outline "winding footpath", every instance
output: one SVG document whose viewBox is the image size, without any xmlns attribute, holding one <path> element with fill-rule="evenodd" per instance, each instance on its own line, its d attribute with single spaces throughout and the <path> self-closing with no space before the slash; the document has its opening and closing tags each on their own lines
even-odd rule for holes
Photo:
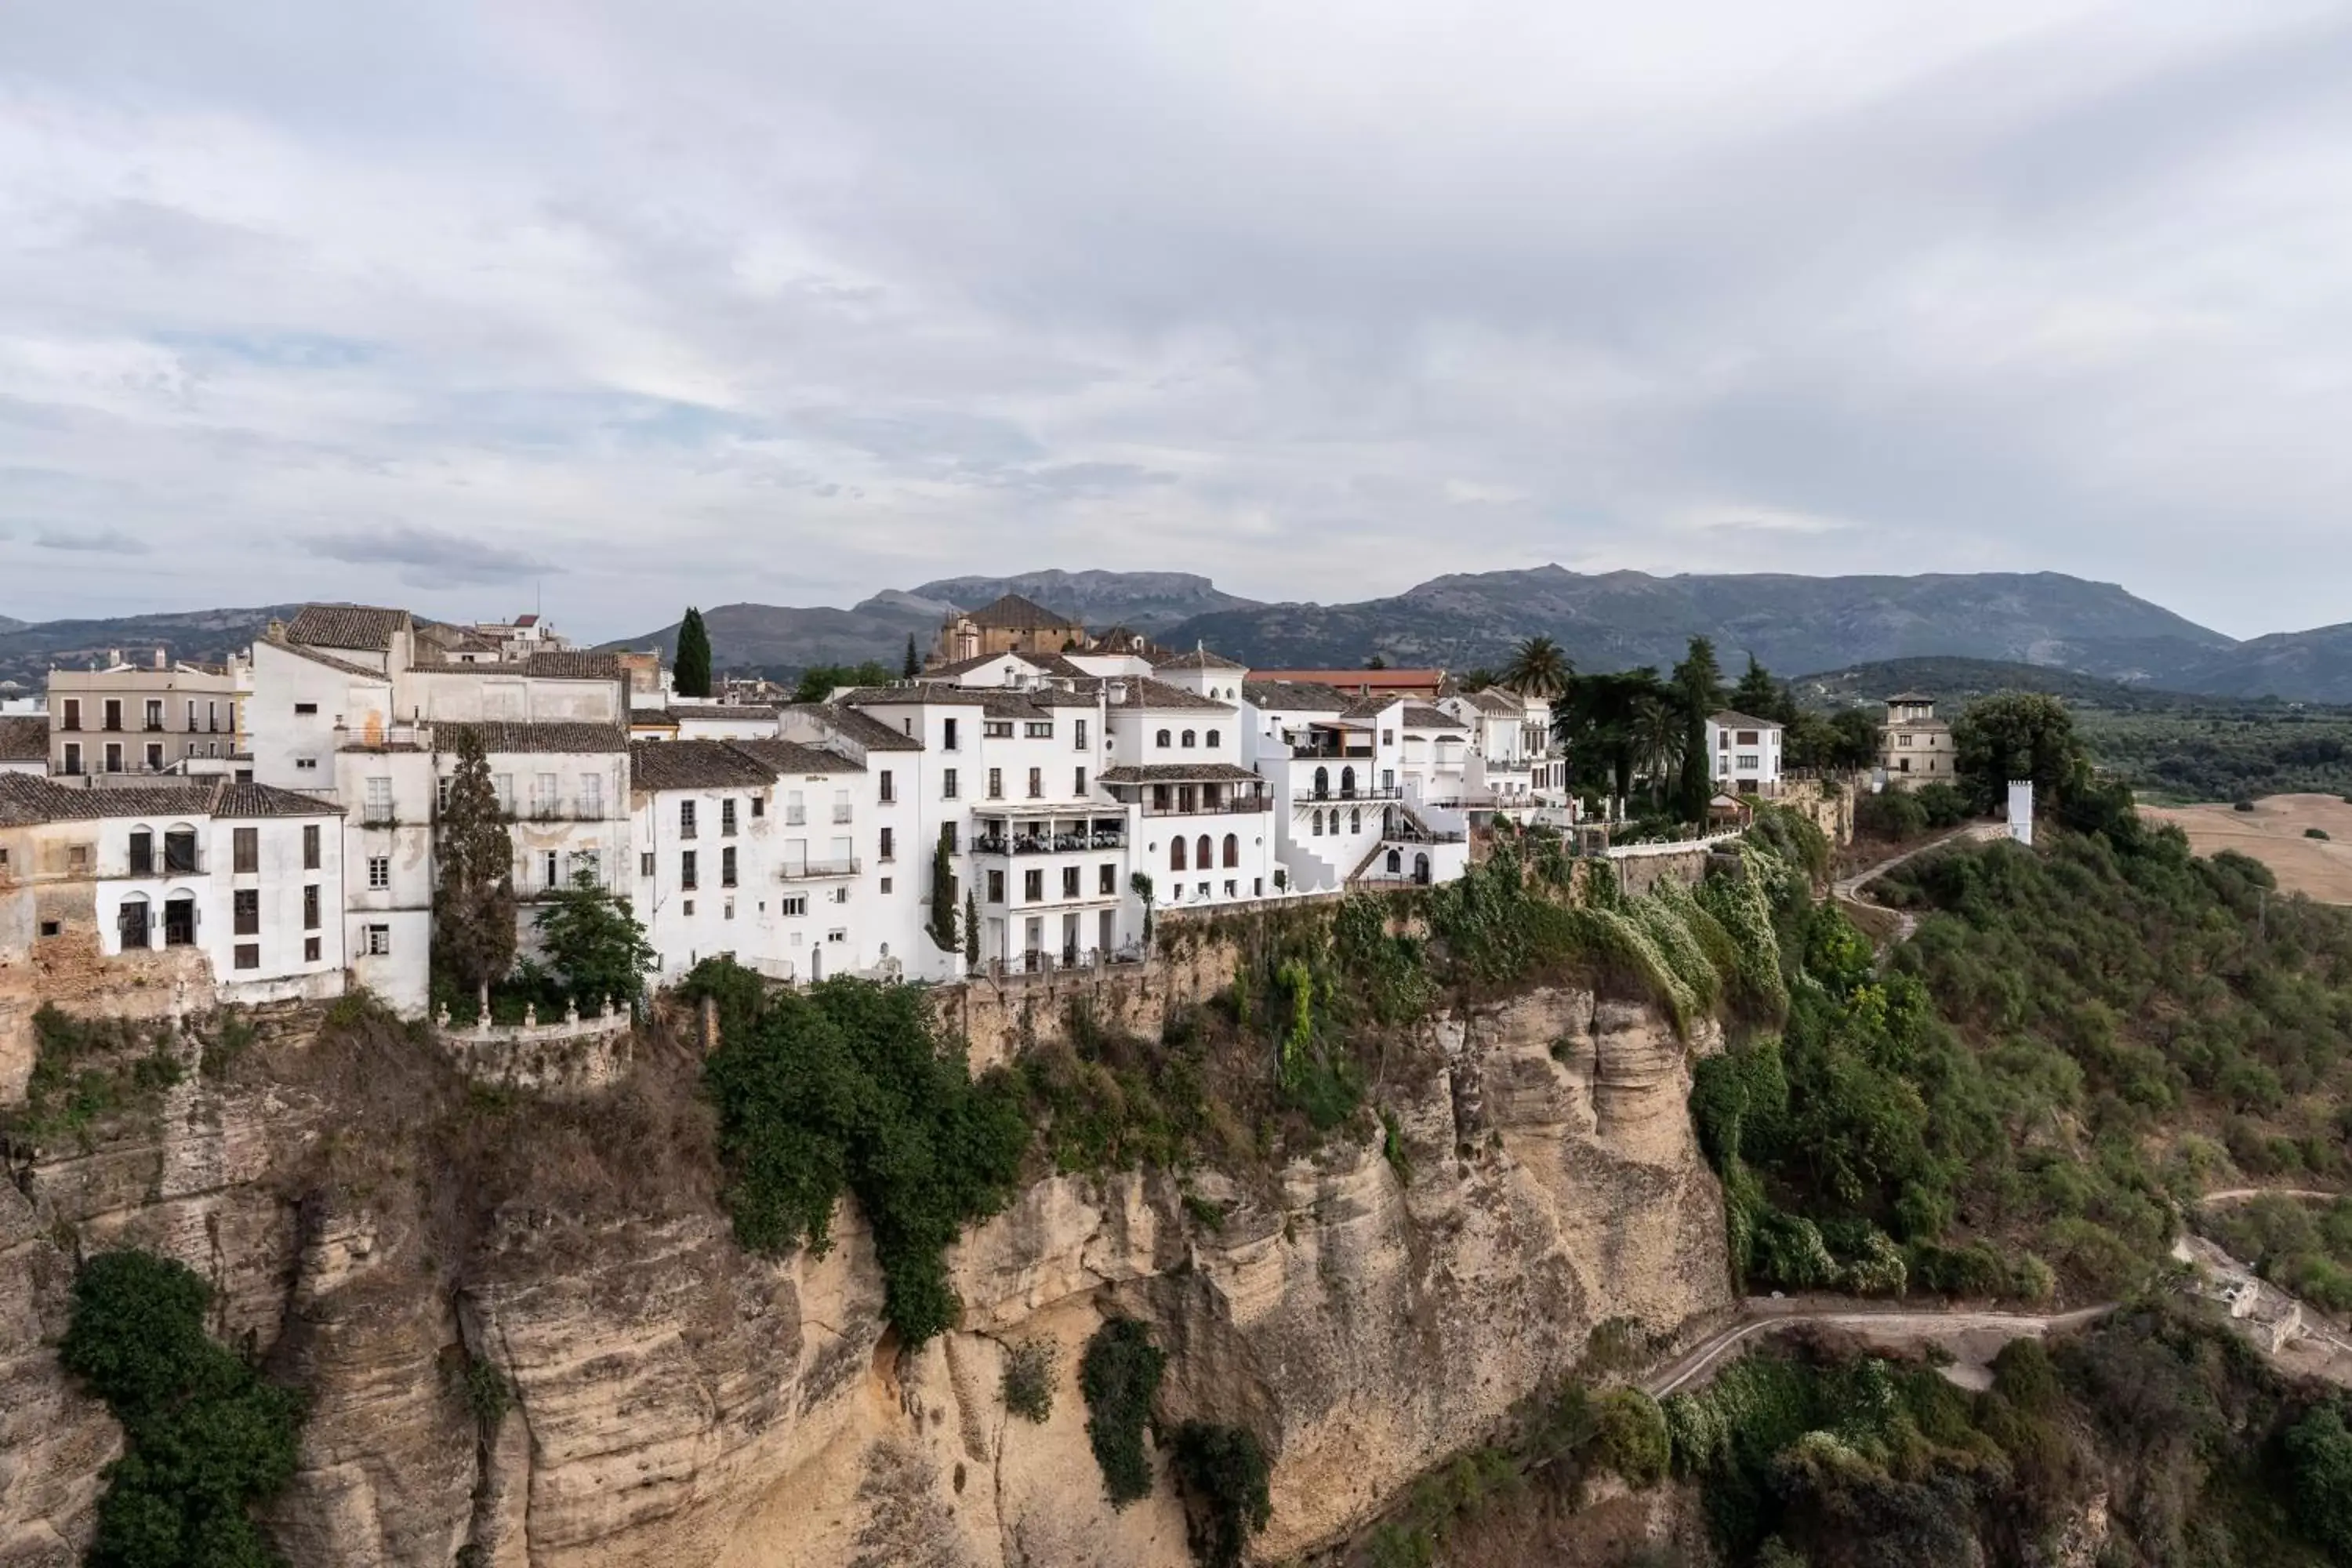
<svg viewBox="0 0 2352 1568">
<path fill-rule="evenodd" d="M 1992 840 L 2006 837 L 2007 828 L 2000 823 L 1979 823 L 1968 826 L 1915 846 L 1853 875 L 1835 880 L 1832 889 L 1834 899 L 1841 903 L 1883 911 L 1885 907 L 1864 896 L 1863 888 L 1889 871 L 1918 857 L 1962 842 Z M 1909 911 L 1895 911 L 1898 924 L 1894 942 L 1906 941 L 1916 932 L 1917 917 Z"/>
<path fill-rule="evenodd" d="M 2110 1302 L 2058 1313 L 2028 1313 L 1982 1310 L 1926 1310 L 1904 1304 L 1752 1297 L 1742 1303 L 1743 1320 L 1724 1327 L 1643 1381 L 1644 1391 L 1658 1398 L 1704 1384 L 1751 1339 L 1801 1326 L 1843 1329 L 1861 1333 L 1878 1349 L 1916 1349 L 1932 1342 L 1966 1340 L 1976 1343 L 1988 1353 L 2013 1340 L 2065 1331 L 2091 1323 L 2115 1310 L 2119 1303 Z"/>
</svg>

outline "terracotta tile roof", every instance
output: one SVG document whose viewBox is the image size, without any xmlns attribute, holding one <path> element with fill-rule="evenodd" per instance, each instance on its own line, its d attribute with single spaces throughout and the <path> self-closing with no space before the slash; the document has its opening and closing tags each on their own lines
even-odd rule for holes
<svg viewBox="0 0 2352 1568">
<path fill-rule="evenodd" d="M 942 682 L 918 682 L 901 686 L 848 689 L 835 694 L 832 704 L 863 707 L 887 705 L 981 707 L 986 689 L 967 689 Z"/>
<path fill-rule="evenodd" d="M 1346 710 L 1354 700 L 1334 688 L 1315 683 L 1272 680 L 1244 680 L 1242 689 L 1244 700 L 1257 708 L 1277 710 L 1313 712 L 1340 712 Z"/>
<path fill-rule="evenodd" d="M 782 710 L 808 715 L 831 727 L 845 739 L 868 751 L 921 752 L 923 742 L 854 708 L 820 704 L 793 704 Z"/>
<path fill-rule="evenodd" d="M 1764 730 L 1779 730 L 1783 727 L 1776 721 L 1745 715 L 1733 710 L 1725 710 L 1712 714 L 1710 720 L 1720 727 Z"/>
<path fill-rule="evenodd" d="M 495 655 L 499 650 L 499 645 L 465 627 L 438 623 L 419 623 L 416 626 L 416 637 L 420 645 L 428 642 L 442 648 Z"/>
<path fill-rule="evenodd" d="M 1320 684 L 1352 692 L 1428 689 L 1433 691 L 1442 685 L 1444 671 L 1437 668 L 1271 669 L 1257 672 L 1264 680 Z"/>
<path fill-rule="evenodd" d="M 404 610 L 342 604 L 314 604 L 304 606 L 286 631 L 287 641 L 331 648 L 376 651 L 388 650 L 394 633 L 412 627 L 412 616 Z"/>
<path fill-rule="evenodd" d="M 1128 678 L 1109 677 L 1103 679 L 1107 689 L 1124 687 L 1123 696 L 1114 706 L 1148 710 L 1173 710 L 1212 711 L 1229 714 L 1236 711 L 1232 706 L 1150 678 Z"/>
<path fill-rule="evenodd" d="M 690 720 L 715 721 L 774 720 L 780 710 L 774 706 L 746 704 L 673 704 L 666 710 L 670 715 L 681 721 Z"/>
<path fill-rule="evenodd" d="M 783 740 L 763 739 L 726 742 L 782 775 L 864 772 L 862 765 L 845 755 L 828 750 Z"/>
<path fill-rule="evenodd" d="M 1247 666 L 1197 647 L 1193 651 L 1171 655 L 1153 660 L 1156 669 L 1245 669 Z"/>
<path fill-rule="evenodd" d="M 1007 594 L 992 603 L 971 613 L 969 618 L 978 626 L 995 629 L 1022 630 L 1071 630 L 1082 639 L 1085 630 L 1076 618 L 1050 610 L 1019 595 Z"/>
<path fill-rule="evenodd" d="M 531 654 L 516 666 L 526 675 L 544 679 L 578 679 L 618 681 L 625 679 L 619 655 L 579 650 L 542 650 Z"/>
<path fill-rule="evenodd" d="M 0 716 L 0 763 L 45 761 L 48 754 L 48 721 L 45 714 Z"/>
<path fill-rule="evenodd" d="M 486 753 L 610 753 L 628 749 L 628 734 L 617 724 L 584 722 L 538 722 L 489 721 L 474 723 L 436 721 L 433 727 L 436 752 L 446 754 L 456 752 L 460 737 L 470 731 L 480 736 Z"/>
<path fill-rule="evenodd" d="M 679 721 L 670 710 L 659 708 L 635 708 L 631 710 L 629 725 L 632 730 L 658 729 L 674 731 L 679 728 Z"/>
<path fill-rule="evenodd" d="M 184 817 L 245 819 L 269 816 L 339 816 L 343 813 L 338 805 L 295 792 L 217 778 L 121 787 L 69 787 L 34 775 L 0 773 L 0 827 L 60 821 Z"/>
<path fill-rule="evenodd" d="M 387 684 L 390 679 L 383 671 L 336 657 L 320 649 L 282 638 L 264 638 L 268 646 L 344 673 Z"/>
<path fill-rule="evenodd" d="M 1104 771 L 1097 781 L 1107 785 L 1166 782 L 1258 782 L 1258 775 L 1250 770 L 1228 763 L 1204 762 L 1191 763 L 1160 763 L 1118 766 Z"/>
<path fill-rule="evenodd" d="M 1498 713 L 1519 714 L 1524 712 L 1524 703 L 1519 698 L 1496 688 L 1486 688 L 1466 694 L 1467 700 L 1485 711 Z"/>
<path fill-rule="evenodd" d="M 1440 729 L 1460 731 L 1468 729 L 1466 721 L 1433 707 L 1417 704 L 1406 706 L 1403 716 L 1403 725 L 1409 729 Z"/>
<path fill-rule="evenodd" d="M 773 768 L 727 742 L 688 740 L 671 742 L 635 742 L 630 745 L 632 792 L 677 789 L 754 788 L 773 784 L 777 775 Z"/>
</svg>

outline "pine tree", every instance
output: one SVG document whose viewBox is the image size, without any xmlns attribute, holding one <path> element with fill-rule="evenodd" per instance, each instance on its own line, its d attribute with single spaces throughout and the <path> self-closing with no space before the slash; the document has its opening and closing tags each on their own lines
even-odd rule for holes
<svg viewBox="0 0 2352 1568">
<path fill-rule="evenodd" d="M 711 693 L 712 653 L 707 630 L 698 608 L 688 607 L 679 626 L 674 665 L 674 684 L 677 696 L 708 700 Z"/>
<path fill-rule="evenodd" d="M 1779 720 L 1783 690 L 1750 651 L 1746 670 L 1729 696 L 1729 706 L 1740 713 L 1758 718 Z"/>
<path fill-rule="evenodd" d="M 912 679 L 919 675 L 921 667 L 913 633 L 909 633 L 907 639 L 901 673 L 904 678 Z"/>
<path fill-rule="evenodd" d="M 513 847 L 478 730 L 457 728 L 455 750 L 457 762 L 438 821 L 435 845 L 438 874 L 435 900 L 434 967 L 467 997 L 504 977 L 513 963 L 518 939 L 512 876 Z"/>
</svg>

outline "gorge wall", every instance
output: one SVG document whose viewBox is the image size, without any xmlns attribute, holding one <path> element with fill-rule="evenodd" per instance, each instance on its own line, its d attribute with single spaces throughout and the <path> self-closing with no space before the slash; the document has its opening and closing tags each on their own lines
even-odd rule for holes
<svg viewBox="0 0 2352 1568">
<path fill-rule="evenodd" d="M 1257 1555 L 1292 1556 L 1359 1524 L 1415 1474 L 1486 1434 L 1517 1399 L 1578 1363 L 1595 1324 L 1624 1316 L 1663 1334 L 1729 1305 L 1720 1194 L 1697 1150 L 1685 1108 L 1691 1050 L 1651 1010 L 1570 991 L 1538 991 L 1433 1022 L 1415 1079 L 1382 1086 L 1408 1158 L 1360 1136 L 1247 1181 L 1213 1173 L 1041 1178 L 950 1255 L 962 1325 L 908 1355 L 882 1331 L 880 1279 L 853 1204 L 844 1205 L 832 1251 L 769 1264 L 739 1250 L 690 1152 L 691 1108 L 648 1123 L 640 1107 L 531 1109 L 471 1134 L 464 1089 L 425 1089 L 394 1054 L 321 1067 L 289 1047 L 226 1084 L 185 1081 L 143 1125 L 32 1160 L 0 1185 L 0 1568 L 77 1562 L 119 1433 L 55 1362 L 76 1254 L 131 1243 L 180 1258 L 217 1287 L 215 1331 L 254 1349 L 310 1395 L 299 1477 L 277 1505 L 272 1530 L 299 1566 L 756 1568 L 810 1563 L 1149 1567 L 1189 1563 L 1184 1515 L 1164 1470 L 1150 1500 L 1117 1513 L 1104 1502 L 1076 1377 L 1084 1342 L 1112 1312 L 1147 1320 L 1171 1357 L 1163 1410 L 1251 1426 L 1274 1458 L 1274 1517 Z M 1007 1348 L 1032 1340 L 1058 1346 L 1052 1414 L 1042 1426 L 1007 1415 L 999 1391 Z M 661 1085 L 656 1050 L 619 1093 L 689 1100 L 690 1063 Z M 467 1398 L 468 1366 L 494 1367 L 513 1391 L 503 1413 Z M 476 1181 L 469 1160 L 531 1176 Z M 437 1122 L 411 1109 L 437 1093 L 451 1110 Z"/>
</svg>

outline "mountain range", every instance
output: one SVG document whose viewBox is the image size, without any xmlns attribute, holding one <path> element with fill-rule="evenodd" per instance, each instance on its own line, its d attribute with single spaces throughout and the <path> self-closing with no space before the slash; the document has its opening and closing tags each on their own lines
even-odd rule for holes
<svg viewBox="0 0 2352 1568">
<path fill-rule="evenodd" d="M 1050 572 L 946 578 L 877 594 L 848 608 L 730 604 L 704 611 L 719 667 L 787 675 L 813 664 L 876 660 L 895 668 L 909 637 L 927 651 L 944 616 L 1014 592 L 1098 628 L 1119 622 L 1177 648 L 1200 644 L 1258 668 L 1356 668 L 1376 655 L 1391 666 L 1496 667 L 1524 637 L 1552 636 L 1580 670 L 1672 665 L 1693 633 L 1713 637 L 1725 668 L 1735 675 L 1750 652 L 1776 673 L 1795 674 L 1918 658 L 1998 660 L 2183 694 L 2352 703 L 2352 624 L 2236 641 L 2120 588 L 2058 574 L 1855 575 L 1578 574 L 1555 566 L 1437 577 L 1396 595 L 1349 604 L 1260 603 L 1220 591 L 1207 576 L 1178 573 Z M 50 665 L 86 662 L 110 648 L 168 647 L 176 658 L 214 658 L 246 642 L 289 605 L 90 620 L 0 625 L 0 677 L 35 685 Z M 675 650 L 677 622 L 604 646 Z"/>
</svg>

